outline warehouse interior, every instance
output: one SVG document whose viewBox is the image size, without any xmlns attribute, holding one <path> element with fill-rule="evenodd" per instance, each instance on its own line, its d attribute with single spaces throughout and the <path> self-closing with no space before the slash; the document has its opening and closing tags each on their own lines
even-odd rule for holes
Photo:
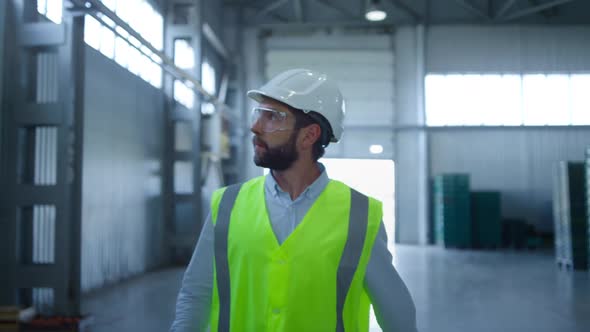
<svg viewBox="0 0 590 332">
<path fill-rule="evenodd" d="M 254 164 L 250 112 L 256 103 L 245 94 L 287 69 L 304 68 L 319 71 L 336 80 L 347 104 L 342 142 L 329 145 L 322 160 L 329 176 L 383 202 L 383 220 L 394 265 L 413 298 L 418 331 L 494 331 L 579 332 L 590 330 L 590 0 L 1 0 L 0 7 L 0 331 L 42 331 L 56 317 L 70 317 L 81 331 L 168 331 L 174 319 L 176 301 L 185 269 L 195 248 L 215 190 L 268 173 Z M 27 323 L 18 321 L 27 307 L 38 317 Z M 372 316 L 369 331 L 381 331 L 380 317 Z M 46 321 L 35 329 L 34 321 Z"/>
</svg>

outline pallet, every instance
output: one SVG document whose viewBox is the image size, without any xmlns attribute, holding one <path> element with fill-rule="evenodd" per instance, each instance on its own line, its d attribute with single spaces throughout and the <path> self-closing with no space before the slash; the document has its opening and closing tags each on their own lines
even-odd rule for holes
<svg viewBox="0 0 590 332">
<path fill-rule="evenodd" d="M 86 332 L 90 331 L 90 326 L 94 321 L 93 316 L 69 317 L 44 317 L 38 316 L 30 322 L 20 324 L 20 332 Z"/>
</svg>

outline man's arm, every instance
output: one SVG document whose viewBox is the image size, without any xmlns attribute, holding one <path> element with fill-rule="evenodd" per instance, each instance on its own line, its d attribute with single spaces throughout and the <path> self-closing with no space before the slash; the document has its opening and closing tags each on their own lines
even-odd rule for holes
<svg viewBox="0 0 590 332">
<path fill-rule="evenodd" d="M 372 302 L 377 320 L 380 326 L 384 332 L 417 332 L 416 319 L 416 310 L 412 299 L 407 287 L 395 269 L 392 262 L 392 256 L 387 246 L 387 235 L 383 223 L 381 223 L 378 234 L 373 245 L 371 257 L 368 264 L 365 279 L 365 287 Z"/>
<path fill-rule="evenodd" d="M 204 331 L 208 328 L 209 320 L 211 299 L 213 282 L 214 229 L 210 214 L 206 220 L 193 255 L 184 275 L 181 288 L 177 298 L 175 319 L 171 327 L 170 332 L 197 332 Z"/>
</svg>

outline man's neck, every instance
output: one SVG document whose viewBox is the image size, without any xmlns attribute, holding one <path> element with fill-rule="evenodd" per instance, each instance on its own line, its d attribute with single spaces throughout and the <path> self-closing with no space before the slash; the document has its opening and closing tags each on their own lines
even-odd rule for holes
<svg viewBox="0 0 590 332">
<path fill-rule="evenodd" d="M 292 200 L 297 199 L 305 189 L 315 181 L 321 174 L 320 168 L 317 162 L 305 161 L 298 160 L 288 170 L 280 171 L 272 170 L 271 174 L 281 189 L 289 194 Z"/>
</svg>

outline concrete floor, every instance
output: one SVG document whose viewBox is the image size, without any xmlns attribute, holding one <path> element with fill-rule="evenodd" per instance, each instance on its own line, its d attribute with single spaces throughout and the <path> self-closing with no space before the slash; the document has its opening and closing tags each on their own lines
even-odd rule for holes
<svg viewBox="0 0 590 332">
<path fill-rule="evenodd" d="M 511 252 L 481 252 L 446 250 L 430 247 L 396 246 L 394 256 L 395 265 L 410 289 L 417 307 L 418 327 L 420 332 L 474 331 L 533 332 L 590 332 L 590 273 L 557 270 L 551 253 Z M 151 273 L 88 296 L 83 300 L 83 311 L 94 314 L 95 322 L 91 331 L 96 332 L 128 331 L 155 332 L 167 331 L 174 314 L 174 303 L 184 270 L 176 268 Z M 381 331 L 377 328 L 371 331 Z"/>
</svg>

